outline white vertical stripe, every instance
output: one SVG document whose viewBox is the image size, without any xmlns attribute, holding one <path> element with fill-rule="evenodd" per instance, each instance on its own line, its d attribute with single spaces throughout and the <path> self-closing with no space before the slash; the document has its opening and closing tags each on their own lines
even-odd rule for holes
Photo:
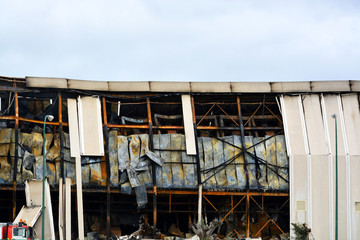
<svg viewBox="0 0 360 240">
<path fill-rule="evenodd" d="M 333 163 L 331 147 L 329 130 L 328 126 L 327 117 L 326 117 L 328 113 L 326 111 L 324 95 L 322 93 L 321 95 L 321 104 L 323 121 L 324 125 L 325 135 L 326 140 L 329 154 L 329 205 L 329 212 L 330 240 L 334 239 L 334 198 L 333 181 L 334 177 L 333 167 Z"/>
<path fill-rule="evenodd" d="M 281 95 L 280 101 L 281 105 L 281 109 L 283 121 L 285 138 L 287 151 L 289 158 L 289 189 L 290 197 L 289 195 L 290 207 L 290 223 L 289 225 L 292 226 L 291 223 L 297 222 L 296 221 L 296 215 L 294 197 L 294 162 L 291 150 L 291 148 L 289 136 L 289 132 L 287 120 L 286 110 L 284 98 L 284 95 Z M 290 228 L 290 236 L 294 237 L 293 233 L 294 234 L 293 228 Z"/>
<path fill-rule="evenodd" d="M 350 168 L 350 158 L 349 147 L 347 138 L 347 134 L 344 116 L 344 113 L 342 103 L 341 95 L 339 94 L 337 100 L 338 98 L 339 115 L 342 129 L 344 146 L 346 155 L 345 161 L 346 161 L 346 183 L 347 211 L 347 227 L 348 239 L 351 240 L 352 238 L 352 234 L 351 213 L 351 192 L 350 185 L 351 187 Z"/>
<path fill-rule="evenodd" d="M 304 110 L 302 100 L 302 95 L 299 95 L 298 99 L 301 121 L 302 128 L 304 139 L 304 144 L 307 157 L 307 223 L 310 228 L 312 228 L 312 178 L 311 159 L 310 150 L 307 132 L 307 128 L 304 114 Z"/>
</svg>

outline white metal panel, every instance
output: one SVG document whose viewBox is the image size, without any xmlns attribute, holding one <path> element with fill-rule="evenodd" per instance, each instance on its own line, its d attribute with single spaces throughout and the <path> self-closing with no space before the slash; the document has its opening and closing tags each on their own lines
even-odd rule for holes
<svg viewBox="0 0 360 240">
<path fill-rule="evenodd" d="M 310 92 L 311 90 L 310 86 L 310 82 L 274 82 L 272 83 L 271 84 L 271 91 L 274 92 L 294 92 L 292 93 L 301 92 Z"/>
<path fill-rule="evenodd" d="M 351 203 L 352 213 L 351 217 L 352 227 L 352 239 L 360 239 L 360 212 L 356 212 L 355 209 L 355 204 L 356 202 L 360 202 L 360 189 L 359 185 L 360 181 L 360 156 L 352 156 L 350 160 L 351 170 L 350 168 L 351 186 L 350 185 L 351 193 Z"/>
<path fill-rule="evenodd" d="M 68 79 L 68 88 L 75 89 L 89 90 L 102 91 L 108 91 L 109 89 L 108 82 L 104 81 L 86 81 L 82 80 Z"/>
<path fill-rule="evenodd" d="M 248 93 L 254 93 L 271 92 L 271 87 L 269 82 L 231 82 L 231 88 L 232 92 L 236 92 L 241 93 L 241 92 Z"/>
<path fill-rule="evenodd" d="M 349 81 L 313 81 L 312 83 L 311 81 L 312 92 L 335 92 L 350 91 L 350 85 Z"/>
<path fill-rule="evenodd" d="M 347 137 L 349 149 L 349 154 L 352 155 L 360 155 L 360 114 L 359 107 L 358 94 L 347 94 L 341 96 L 342 100 L 344 115 L 344 121 L 345 121 Z"/>
<path fill-rule="evenodd" d="M 194 128 L 193 117 L 191 100 L 191 96 L 189 95 L 183 95 L 181 96 L 182 102 L 183 118 L 185 134 L 186 150 L 187 154 L 190 155 L 196 155 L 196 146 Z"/>
<path fill-rule="evenodd" d="M 308 175 L 307 156 L 305 155 L 294 155 L 293 158 L 293 166 L 294 170 L 293 183 L 294 192 L 293 193 L 293 200 L 296 204 L 296 201 L 308 201 L 308 181 L 307 177 Z M 296 222 L 308 223 L 307 222 L 307 215 L 309 214 L 307 210 L 305 211 L 297 211 L 295 205 L 295 211 L 296 209 L 295 216 Z"/>
<path fill-rule="evenodd" d="M 329 219 L 330 215 L 329 209 L 333 206 L 330 206 L 331 202 L 329 198 L 330 192 L 329 179 L 330 167 L 329 156 L 312 155 L 311 163 L 312 167 L 312 223 L 313 221 L 312 231 L 315 239 L 330 239 L 330 223 Z"/>
<path fill-rule="evenodd" d="M 80 151 L 81 155 L 92 156 L 103 156 L 104 154 L 103 134 L 100 101 L 99 97 L 92 96 L 94 97 L 78 97 L 78 108 L 79 124 L 80 146 Z"/>
<path fill-rule="evenodd" d="M 171 89 L 172 91 L 181 92 L 189 92 L 191 91 L 189 82 L 173 82 L 170 84 L 167 82 L 154 81 L 150 82 L 150 91 L 157 92 L 169 92 L 169 88 L 171 85 Z"/>
<path fill-rule="evenodd" d="M 66 203 L 65 208 L 65 230 L 66 228 L 65 234 L 66 240 L 71 240 L 71 185 L 72 181 L 71 178 L 67 178 L 65 179 L 64 196 L 65 194 L 64 198 Z"/>
<path fill-rule="evenodd" d="M 301 118 L 299 106 L 299 96 L 285 96 L 283 97 L 284 101 L 282 108 L 286 108 L 286 115 L 283 114 L 283 118 L 287 118 L 286 119 L 287 124 L 286 129 L 288 136 L 288 143 L 286 144 L 290 144 L 291 152 L 291 154 L 296 155 L 306 155 L 305 147 L 304 142 L 304 137 L 305 137 L 303 133 L 302 128 Z"/>
<path fill-rule="evenodd" d="M 109 81 L 108 83 L 109 85 L 109 91 L 113 91 L 132 92 L 146 92 L 150 91 L 150 89 L 149 82 L 139 81 L 134 81 L 128 82 L 130 81 L 118 82 L 113 82 Z M 169 83 L 165 83 L 163 84 L 167 84 Z"/>
<path fill-rule="evenodd" d="M 67 79 L 63 78 L 56 78 L 38 77 L 26 77 L 26 86 L 29 87 L 49 88 L 66 88 L 68 87 L 67 83 Z"/>
<path fill-rule="evenodd" d="M 306 123 L 308 140 L 309 141 L 310 153 L 313 155 L 325 155 L 329 154 L 326 145 L 326 141 L 323 122 L 321 112 L 320 100 L 319 95 L 315 94 L 309 95 L 302 95 L 303 104 L 304 110 L 304 114 Z"/>
<path fill-rule="evenodd" d="M 69 128 L 70 148 L 71 157 L 75 157 L 79 155 L 80 155 L 79 137 L 78 124 L 78 120 L 77 103 L 76 99 L 69 99 L 71 98 L 67 99 L 68 119 Z"/>
<path fill-rule="evenodd" d="M 327 124 L 327 129 L 324 130 L 329 132 L 329 140 L 330 144 L 329 144 L 331 151 L 332 154 L 335 154 L 335 121 L 332 117 L 331 115 L 335 113 L 337 115 L 337 119 L 338 127 L 337 126 L 338 134 L 338 154 L 341 155 L 345 155 L 345 145 L 343 139 L 343 134 L 341 124 L 340 116 L 338 99 L 338 95 L 332 94 L 328 94 L 324 95 L 324 102 L 326 110 L 326 112 L 324 116 L 326 118 Z"/>
<path fill-rule="evenodd" d="M 230 82 L 191 82 L 190 84 L 191 88 L 191 92 L 206 92 L 210 93 L 213 92 L 231 92 L 231 89 Z M 171 87 L 171 84 L 170 85 Z"/>
<path fill-rule="evenodd" d="M 41 212 L 42 206 L 38 206 L 30 207 L 23 206 L 13 222 L 14 224 L 18 224 L 20 221 L 25 222 L 28 226 L 33 227 L 36 222 L 41 214 Z"/>
<path fill-rule="evenodd" d="M 58 217 L 59 239 L 62 240 L 64 239 L 64 228 L 65 224 L 64 217 L 64 207 L 65 203 L 63 195 L 63 182 L 61 177 L 59 180 L 59 205 L 58 210 L 59 208 L 59 213 Z"/>
</svg>

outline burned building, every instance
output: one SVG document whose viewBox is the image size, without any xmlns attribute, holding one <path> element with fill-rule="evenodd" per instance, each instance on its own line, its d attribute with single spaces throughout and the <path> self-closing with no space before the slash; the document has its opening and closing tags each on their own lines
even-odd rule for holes
<svg viewBox="0 0 360 240">
<path fill-rule="evenodd" d="M 291 223 L 306 222 L 312 229 L 316 238 L 325 239 L 333 235 L 335 218 L 335 160 L 339 155 L 340 223 L 343 233 L 356 239 L 358 232 L 360 195 L 355 183 L 359 179 L 355 172 L 360 166 L 357 160 L 360 141 L 356 126 L 360 119 L 358 94 L 360 86 L 358 81 L 322 82 L 285 82 L 263 83 L 226 82 L 216 83 L 188 82 L 102 82 L 52 78 L 19 78 L 1 77 L 0 150 L 1 222 L 12 221 L 24 202 L 24 181 L 31 179 L 42 179 L 43 159 L 46 159 L 46 176 L 51 186 L 55 227 L 58 232 L 59 189 L 67 177 L 72 182 L 71 207 L 73 238 L 78 235 L 78 222 L 83 222 L 83 233 L 97 232 L 106 236 L 130 234 L 139 228 L 139 220 L 149 227 L 152 237 L 168 235 L 184 237 L 186 233 L 192 232 L 191 225 L 199 221 L 209 222 L 219 218 L 223 223 L 217 234 L 221 237 L 264 237 L 278 235 L 289 235 Z M 339 154 L 335 153 L 333 112 L 337 116 L 339 127 Z M 82 207 L 78 202 L 77 187 L 82 184 Z M 76 162 L 79 166 L 81 179 L 76 179 Z M 54 116 L 54 120 L 43 122 L 48 115 Z M 79 208 L 83 209 L 83 220 L 79 219 Z M 77 146 L 74 140 L 75 132 L 80 141 Z M 78 151 L 79 158 L 74 157 Z"/>
</svg>

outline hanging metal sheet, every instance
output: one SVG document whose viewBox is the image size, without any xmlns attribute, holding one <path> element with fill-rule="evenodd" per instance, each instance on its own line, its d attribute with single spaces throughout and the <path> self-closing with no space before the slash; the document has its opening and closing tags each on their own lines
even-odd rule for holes
<svg viewBox="0 0 360 240">
<path fill-rule="evenodd" d="M 89 157 L 90 176 L 90 184 L 100 185 L 102 180 L 102 174 L 101 170 L 100 157 Z"/>
<path fill-rule="evenodd" d="M 201 169 L 206 171 L 206 174 L 202 173 L 202 179 L 200 180 L 204 181 L 205 179 L 209 179 L 204 183 L 204 188 L 211 189 L 215 189 L 217 185 L 215 176 L 211 176 L 215 173 L 215 170 L 208 170 L 213 168 L 214 167 L 214 163 L 212 143 L 212 139 L 208 137 L 201 137 L 197 139 L 202 143 L 198 145 L 201 146 L 201 150 L 199 149 L 200 154 L 201 152 L 200 158 L 201 162 L 200 160 L 201 166 L 200 164 Z"/>
<path fill-rule="evenodd" d="M 163 183 L 162 187 L 167 188 L 173 187 L 172 186 L 172 173 L 170 159 L 170 151 L 161 151 L 161 157 L 165 159 L 165 162 L 162 167 L 162 183 Z M 171 149 L 171 141 L 170 134 L 161 134 L 160 137 L 160 149 L 167 149 L 165 150 Z"/>
<path fill-rule="evenodd" d="M 119 181 L 119 177 L 118 154 L 118 144 L 117 131 L 115 130 L 109 132 L 108 147 L 109 154 L 110 174 L 110 184 L 113 186 L 118 186 Z"/>
<path fill-rule="evenodd" d="M 234 154 L 236 155 L 241 154 L 240 156 L 234 160 L 236 172 L 237 180 L 237 188 L 240 189 L 245 189 L 247 184 L 247 180 L 244 162 L 244 158 L 242 153 L 241 153 L 241 149 L 237 148 L 235 148 L 235 150 Z M 242 147 L 241 138 L 240 136 L 234 136 L 234 145 L 239 146 L 237 147 Z"/>
<path fill-rule="evenodd" d="M 151 166 L 149 161 L 147 157 L 145 157 L 147 152 L 149 151 L 149 138 L 148 134 L 141 134 L 139 135 L 140 143 L 140 163 L 147 166 L 145 171 L 142 171 L 140 174 L 146 187 L 151 187 L 152 185 L 152 178 L 150 172 Z"/>
<path fill-rule="evenodd" d="M 235 156 L 235 149 L 232 145 L 234 144 L 234 136 L 226 136 L 221 138 L 221 139 L 226 142 L 223 143 L 224 149 L 223 147 L 225 161 L 227 161 Z M 227 188 L 231 189 L 235 189 L 237 187 L 236 170 L 234 163 L 234 160 L 233 162 L 227 165 L 226 167 L 227 187 Z"/>
<path fill-rule="evenodd" d="M 218 172 L 215 176 L 218 188 L 222 188 L 222 189 L 226 188 L 227 184 L 227 180 L 225 168 L 222 168 L 224 167 L 219 165 L 224 165 L 225 161 L 223 147 L 223 142 L 220 141 L 214 138 L 212 138 L 213 155 L 214 159 L 214 166 L 218 168 L 214 171 L 218 171 Z"/>
<path fill-rule="evenodd" d="M 170 152 L 171 156 L 170 159 L 171 163 L 172 175 L 172 184 L 174 188 L 180 188 L 184 186 L 184 175 L 183 171 L 182 158 L 181 160 L 182 155 L 180 151 L 179 150 L 183 149 L 183 142 L 184 140 L 183 135 L 177 134 L 170 134 L 170 138 L 171 144 L 170 146 L 171 150 L 176 150 Z"/>
<path fill-rule="evenodd" d="M 198 143 L 198 153 L 199 157 L 198 157 L 200 162 L 199 163 L 201 171 L 200 172 L 200 181 L 202 182 L 206 180 L 206 174 L 204 174 L 204 170 L 206 170 L 207 169 L 205 159 L 205 150 L 203 146 L 203 138 L 198 137 L 200 138 L 197 139 Z M 204 186 L 205 189 L 207 185 L 209 180 L 203 184 Z M 196 173 L 196 179 L 198 179 L 198 175 Z M 211 153 L 212 155 L 212 150 Z M 216 188 L 216 183 L 215 186 Z"/>
<path fill-rule="evenodd" d="M 186 151 L 188 155 L 196 155 L 196 142 L 194 130 L 193 115 L 191 100 L 191 96 L 189 95 L 182 95 L 181 97 L 182 103 L 183 119 L 185 132 L 186 140 Z"/>
<path fill-rule="evenodd" d="M 89 162 L 90 164 L 89 157 L 81 157 L 81 168 L 82 184 L 84 185 L 88 185 L 90 182 L 90 167 Z"/>
<path fill-rule="evenodd" d="M 265 145 L 263 141 L 265 139 L 262 137 L 256 137 L 254 138 L 253 139 L 253 143 L 255 146 L 255 155 L 263 160 L 263 162 L 261 163 L 259 163 L 259 172 L 258 185 L 259 189 L 263 190 L 267 190 L 268 189 L 267 174 L 267 166 Z"/>
<path fill-rule="evenodd" d="M 155 165 L 156 183 L 157 187 L 159 187 L 159 188 L 163 187 L 162 174 L 162 167 Z M 154 149 L 160 149 L 160 135 L 158 134 L 154 134 L 153 137 L 153 145 Z M 161 156 L 161 151 L 157 150 L 154 150 L 154 153 L 163 158 L 164 160 L 163 156 Z M 164 162 L 162 166 L 166 164 Z"/>
<path fill-rule="evenodd" d="M 279 176 L 281 176 L 282 178 L 279 177 L 279 190 L 285 190 L 289 189 L 289 185 L 288 183 L 289 179 L 288 168 L 288 160 L 286 150 L 285 137 L 280 135 L 276 136 L 275 135 L 276 147 L 276 155 L 278 170 Z M 284 180 L 286 179 L 287 181 Z"/>
<path fill-rule="evenodd" d="M 246 159 L 248 176 L 249 184 L 249 188 L 253 190 L 254 189 L 258 189 L 258 187 L 256 175 L 256 168 L 255 161 L 256 161 L 254 157 L 248 154 L 246 154 Z M 248 148 L 247 152 L 251 153 L 253 156 L 255 151 L 253 145 L 253 136 L 245 136 L 245 146 L 247 150 Z M 276 156 L 274 156 L 275 160 L 275 164 L 276 162 Z"/>
<path fill-rule="evenodd" d="M 267 171 L 267 175 L 268 179 L 269 189 L 274 190 L 278 190 L 279 188 L 279 182 L 277 166 L 276 151 L 276 142 L 275 138 L 270 136 L 265 136 L 270 139 L 265 140 L 266 149 L 266 153 L 268 165 Z"/>
<path fill-rule="evenodd" d="M 196 166 L 195 156 L 193 156 L 187 155 L 185 151 L 182 151 L 181 154 L 183 156 L 181 156 L 183 164 L 184 178 L 184 187 L 187 188 L 196 188 L 197 186 L 197 181 L 195 168 Z M 182 134 L 182 149 L 184 150 L 185 143 L 185 139 Z"/>
<path fill-rule="evenodd" d="M 128 145 L 129 145 L 128 141 L 128 137 L 124 136 L 117 136 L 118 143 L 117 141 L 118 147 L 118 163 L 120 172 L 123 172 L 129 165 L 129 150 Z"/>
</svg>

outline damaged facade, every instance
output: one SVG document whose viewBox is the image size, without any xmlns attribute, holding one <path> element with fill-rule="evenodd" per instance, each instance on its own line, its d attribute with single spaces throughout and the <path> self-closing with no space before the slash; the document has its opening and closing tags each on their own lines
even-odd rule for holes
<svg viewBox="0 0 360 240">
<path fill-rule="evenodd" d="M 332 235 L 334 218 L 331 206 L 333 197 L 331 187 L 333 166 L 319 164 L 313 156 L 321 155 L 324 162 L 329 160 L 334 152 L 326 148 L 328 142 L 332 142 L 326 132 L 331 130 L 331 120 L 325 121 L 325 107 L 328 114 L 340 104 L 344 108 L 335 112 L 342 117 L 341 124 L 346 123 L 349 139 L 359 115 L 358 82 L 336 82 L 338 88 L 330 89 L 335 84 L 299 83 L 196 83 L 124 82 L 96 82 L 62 79 L 1 77 L 0 181 L 2 196 L 1 222 L 12 221 L 24 201 L 23 192 L 25 180 L 42 178 L 43 154 L 46 160 L 46 174 L 52 190 L 53 209 L 55 222 L 57 221 L 59 179 L 70 178 L 72 183 L 72 221 L 73 237 L 77 236 L 76 176 L 76 159 L 73 154 L 74 148 L 71 136 L 71 120 L 82 114 L 83 118 L 79 117 L 81 176 L 83 195 L 84 233 L 95 232 L 106 236 L 131 234 L 139 228 L 139 220 L 151 227 L 153 236 L 159 236 L 154 229 L 166 235 L 183 237 L 192 231 L 190 226 L 200 220 L 209 222 L 216 218 L 224 221 L 217 234 L 221 237 L 263 237 L 290 234 L 290 222 L 306 222 L 322 240 Z M 352 227 L 348 236 L 359 236 L 356 227 L 359 223 L 355 210 L 359 195 L 355 187 L 345 182 L 344 193 L 348 206 L 344 217 Z M 327 211 L 329 225 L 317 227 L 313 219 L 317 219 Z M 85 125 L 99 116 L 101 133 Z M 81 142 L 95 145 L 96 141 L 100 142 L 102 149 L 86 149 Z M 46 122 L 44 139 L 42 134 L 45 115 L 53 115 L 55 120 Z M 69 99 L 77 100 L 78 112 L 71 112 Z M 87 99 L 99 105 L 99 109 L 86 108 Z M 319 174 L 322 165 L 328 168 L 325 180 Z M 313 208 L 312 203 L 327 202 L 327 207 Z M 318 192 L 321 186 L 318 181 L 327 186 L 327 192 Z M 353 137 L 355 156 L 359 137 Z M 354 177 L 343 168 L 343 178 Z M 350 159 L 350 150 L 345 155 L 345 149 L 342 153 L 345 159 Z M 347 108 L 348 104 L 358 104 L 352 109 Z M 355 120 L 348 119 L 346 114 L 353 115 Z M 360 167 L 356 161 L 354 169 Z M 42 146 L 45 138 L 45 152 Z M 92 151 L 98 153 L 86 155 Z"/>
</svg>

